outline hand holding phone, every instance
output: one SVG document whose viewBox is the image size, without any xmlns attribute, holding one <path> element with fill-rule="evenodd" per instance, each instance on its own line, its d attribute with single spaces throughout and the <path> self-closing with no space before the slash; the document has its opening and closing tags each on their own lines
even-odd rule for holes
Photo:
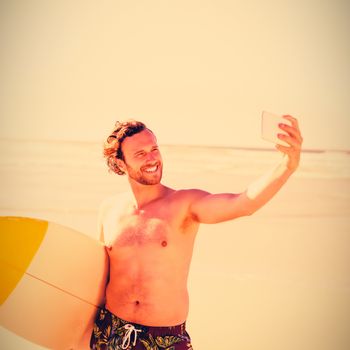
<svg viewBox="0 0 350 350">
<path fill-rule="evenodd" d="M 287 134 L 283 132 L 284 131 L 278 127 L 280 123 L 284 124 L 291 125 L 289 121 L 281 116 L 265 111 L 263 111 L 262 114 L 261 135 L 264 140 L 271 142 L 275 144 L 279 144 L 283 146 L 291 146 L 282 140 L 277 137 L 279 133 L 283 134 L 283 133 L 287 135 Z"/>
</svg>

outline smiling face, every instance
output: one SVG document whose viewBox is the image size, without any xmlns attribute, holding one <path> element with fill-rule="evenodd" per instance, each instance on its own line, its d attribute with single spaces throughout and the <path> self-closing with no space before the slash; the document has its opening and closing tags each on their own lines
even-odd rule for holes
<svg viewBox="0 0 350 350">
<path fill-rule="evenodd" d="M 120 166 L 128 174 L 129 178 L 143 185 L 155 185 L 160 183 L 162 176 L 162 160 L 155 136 L 150 130 L 146 129 L 132 136 L 124 138 L 122 145 L 123 160 L 117 160 L 120 162 Z"/>
</svg>

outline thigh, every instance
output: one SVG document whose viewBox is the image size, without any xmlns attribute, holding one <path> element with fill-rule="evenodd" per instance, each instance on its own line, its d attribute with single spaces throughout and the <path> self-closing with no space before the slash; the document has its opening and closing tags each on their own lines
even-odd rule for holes
<svg viewBox="0 0 350 350">
<path fill-rule="evenodd" d="M 138 339 L 138 343 L 134 350 L 172 350 L 193 350 L 191 343 L 191 340 L 187 332 L 182 333 L 184 334 L 174 335 L 156 336 L 152 336 L 152 334 L 145 334 Z"/>
<path fill-rule="evenodd" d="M 95 350 L 108 349 L 108 342 L 110 341 L 111 335 L 112 321 L 111 316 L 106 309 L 100 309 L 96 316 L 92 333 L 90 340 L 90 349 Z"/>
<path fill-rule="evenodd" d="M 90 349 L 94 350 L 121 349 L 120 344 L 122 344 L 124 335 L 125 336 L 126 329 L 122 327 L 125 325 L 116 317 L 107 310 L 103 308 L 99 310 L 96 316 L 94 326 L 90 340 Z"/>
</svg>

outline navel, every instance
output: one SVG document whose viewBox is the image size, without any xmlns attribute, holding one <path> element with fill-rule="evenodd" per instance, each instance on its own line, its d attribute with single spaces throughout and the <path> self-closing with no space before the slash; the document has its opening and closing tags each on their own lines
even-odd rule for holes
<svg viewBox="0 0 350 350">
<path fill-rule="evenodd" d="M 167 241 L 162 241 L 161 245 L 164 247 L 168 246 L 167 245 Z"/>
<path fill-rule="evenodd" d="M 141 303 L 137 300 L 135 302 L 136 307 L 137 306 Z"/>
</svg>

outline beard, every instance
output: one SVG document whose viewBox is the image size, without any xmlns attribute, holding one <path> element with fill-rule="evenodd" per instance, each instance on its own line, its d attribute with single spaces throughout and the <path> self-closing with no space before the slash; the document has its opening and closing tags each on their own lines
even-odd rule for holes
<svg viewBox="0 0 350 350">
<path fill-rule="evenodd" d="M 154 173 L 149 173 L 143 169 L 146 167 L 136 170 L 131 167 L 126 163 L 127 171 L 129 177 L 138 183 L 144 185 L 155 185 L 160 183 L 162 176 L 162 165 L 161 163 L 157 163 L 157 169 Z"/>
</svg>

